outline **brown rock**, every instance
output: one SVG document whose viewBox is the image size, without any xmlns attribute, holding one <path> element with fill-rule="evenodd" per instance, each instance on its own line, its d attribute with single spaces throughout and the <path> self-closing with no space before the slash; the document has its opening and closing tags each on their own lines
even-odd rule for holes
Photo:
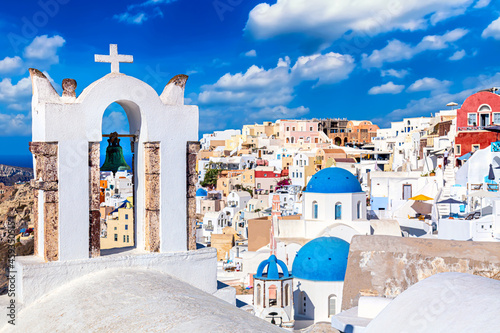
<svg viewBox="0 0 500 333">
<path fill-rule="evenodd" d="M 160 248 L 159 219 L 159 210 L 146 210 L 145 215 L 145 221 L 146 251 L 155 252 L 159 252 Z"/>
</svg>

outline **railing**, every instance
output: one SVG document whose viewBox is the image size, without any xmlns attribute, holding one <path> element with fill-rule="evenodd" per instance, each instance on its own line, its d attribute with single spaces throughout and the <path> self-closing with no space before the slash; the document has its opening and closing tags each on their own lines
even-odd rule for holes
<svg viewBox="0 0 500 333">
<path fill-rule="evenodd" d="M 485 130 L 486 127 L 484 126 L 469 126 L 467 127 L 458 127 L 458 131 L 472 131 Z"/>
<path fill-rule="evenodd" d="M 499 185 L 497 184 L 487 184 L 487 190 L 493 192 L 498 192 L 499 188 Z"/>
</svg>

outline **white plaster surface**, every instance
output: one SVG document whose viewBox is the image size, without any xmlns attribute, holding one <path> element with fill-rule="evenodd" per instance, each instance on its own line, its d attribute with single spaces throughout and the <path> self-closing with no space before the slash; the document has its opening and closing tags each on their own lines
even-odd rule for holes
<svg viewBox="0 0 500 333">
<path fill-rule="evenodd" d="M 17 302 L 27 306 L 43 296 L 48 295 L 57 288 L 67 284 L 74 280 L 89 274 L 114 268 L 129 267 L 154 270 L 170 275 L 211 294 L 217 292 L 216 250 L 212 248 L 205 248 L 200 250 L 192 251 L 165 253 L 150 253 L 134 251 L 95 258 L 62 262 L 52 262 L 44 263 L 41 258 L 33 256 L 17 257 L 15 265 Z"/>
<path fill-rule="evenodd" d="M 500 281 L 474 275 L 462 273 L 440 273 L 432 276 L 414 285 L 395 298 L 367 327 L 365 332 L 370 333 L 431 332 L 435 333 L 456 332 L 476 332 L 489 333 L 498 332 L 498 316 L 500 312 Z"/>
<path fill-rule="evenodd" d="M 57 289 L 20 312 L 17 319 L 16 326 L 6 325 L 0 329 L 0 332 L 175 332 L 282 332 L 282 330 L 258 318 L 188 284 L 157 271 L 139 268 L 116 268 L 85 276 Z"/>
</svg>

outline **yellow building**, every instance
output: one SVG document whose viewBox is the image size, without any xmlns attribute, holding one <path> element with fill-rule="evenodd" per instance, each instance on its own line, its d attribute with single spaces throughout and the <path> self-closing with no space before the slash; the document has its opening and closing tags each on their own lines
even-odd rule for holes
<svg viewBox="0 0 500 333">
<path fill-rule="evenodd" d="M 106 232 L 101 233 L 101 249 L 106 249 L 127 247 L 134 246 L 134 232 L 133 207 L 131 203 L 133 198 L 128 198 L 125 207 L 119 208 L 114 211 L 106 217 L 106 225 L 107 223 Z"/>
</svg>

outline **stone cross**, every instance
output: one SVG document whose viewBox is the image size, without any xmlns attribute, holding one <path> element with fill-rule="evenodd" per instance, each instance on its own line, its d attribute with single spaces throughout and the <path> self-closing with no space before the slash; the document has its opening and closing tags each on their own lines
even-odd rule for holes
<svg viewBox="0 0 500 333">
<path fill-rule="evenodd" d="M 111 73 L 119 73 L 119 63 L 133 63 L 133 56 L 131 55 L 119 55 L 117 49 L 117 44 L 110 44 L 110 55 L 100 55 L 96 54 L 95 57 L 95 62 L 100 62 L 111 63 Z"/>
</svg>

